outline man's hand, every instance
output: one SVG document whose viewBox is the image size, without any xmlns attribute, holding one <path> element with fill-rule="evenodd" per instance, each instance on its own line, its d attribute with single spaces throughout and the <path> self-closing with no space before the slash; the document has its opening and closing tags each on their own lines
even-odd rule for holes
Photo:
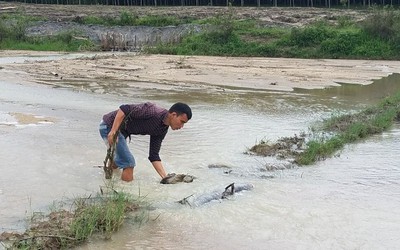
<svg viewBox="0 0 400 250">
<path fill-rule="evenodd" d="M 114 120 L 111 130 L 108 135 L 107 138 L 110 148 L 116 141 L 117 143 L 117 134 L 119 130 L 121 124 L 125 117 L 125 116 L 124 112 L 120 109 L 119 109 Z"/>
<path fill-rule="evenodd" d="M 107 137 L 108 142 L 110 147 L 115 143 L 117 142 L 118 138 L 116 135 L 116 132 L 114 131 L 110 131 Z"/>
</svg>

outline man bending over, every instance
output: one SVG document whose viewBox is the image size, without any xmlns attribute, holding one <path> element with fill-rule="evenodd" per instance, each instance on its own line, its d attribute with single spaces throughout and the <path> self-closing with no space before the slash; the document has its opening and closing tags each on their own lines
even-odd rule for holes
<svg viewBox="0 0 400 250">
<path fill-rule="evenodd" d="M 113 145 L 115 137 L 117 141 L 114 156 L 113 167 L 123 169 L 121 179 L 128 182 L 133 181 L 133 171 L 136 164 L 134 158 L 127 145 L 127 138 L 131 135 L 150 135 L 149 160 L 162 179 L 167 176 L 159 155 L 162 142 L 166 135 L 170 126 L 172 130 L 177 130 L 183 128 L 184 124 L 190 120 L 192 116 L 191 108 L 186 104 L 177 102 L 169 110 L 159 107 L 152 103 L 148 102 L 146 103 L 121 105 L 118 110 L 105 114 L 99 128 L 101 136 L 108 146 Z"/>
</svg>

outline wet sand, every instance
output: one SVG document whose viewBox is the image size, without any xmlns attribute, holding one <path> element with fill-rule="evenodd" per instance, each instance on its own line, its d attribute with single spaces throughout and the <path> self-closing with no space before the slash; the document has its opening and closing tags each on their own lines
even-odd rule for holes
<svg viewBox="0 0 400 250">
<path fill-rule="evenodd" d="M 370 84 L 373 80 L 382 78 L 394 73 L 400 73 L 400 61 L 356 60 L 310 59 L 268 58 L 246 57 L 241 58 L 197 56 L 151 55 L 140 55 L 132 53 L 98 53 L 81 55 L 74 59 L 62 59 L 42 61 L 39 58 L 22 63 L 2 64 L 3 68 L 0 72 L 0 77 L 4 78 L 12 72 L 22 72 L 27 73 L 26 80 L 58 86 L 75 82 L 82 88 L 86 86 L 89 89 L 105 82 L 113 82 L 135 88 L 148 89 L 181 90 L 188 89 L 209 89 L 219 91 L 229 88 L 233 89 L 256 90 L 291 91 L 295 88 L 313 89 L 339 85 L 341 83 L 364 84 Z M 1 56 L 27 56 L 53 55 L 57 53 L 49 53 L 18 51 L 0 51 Z"/>
</svg>

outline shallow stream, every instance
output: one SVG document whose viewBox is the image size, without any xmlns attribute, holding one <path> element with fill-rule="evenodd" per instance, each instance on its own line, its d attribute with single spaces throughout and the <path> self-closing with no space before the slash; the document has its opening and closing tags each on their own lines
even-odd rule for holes
<svg viewBox="0 0 400 250">
<path fill-rule="evenodd" d="M 307 167 L 297 167 L 271 172 L 265 171 L 265 163 L 276 160 L 244 154 L 247 149 L 262 139 L 273 141 L 283 136 L 292 136 L 308 130 L 310 126 L 333 113 L 350 112 L 378 102 L 382 97 L 400 90 L 400 75 L 393 75 L 366 86 L 346 84 L 342 86 L 321 90 L 296 90 L 292 92 L 255 91 L 243 89 L 227 89 L 223 91 L 207 93 L 197 90 L 176 92 L 130 89 L 114 89 L 113 93 L 82 91 L 75 88 L 52 88 L 48 86 L 0 80 L 0 170 L 0 231 L 20 230 L 34 211 L 46 211 L 53 201 L 94 193 L 104 182 L 102 170 L 93 166 L 102 164 L 106 150 L 98 133 L 98 125 L 103 114 L 116 108 L 123 103 L 134 103 L 151 100 L 167 108 L 176 101 L 188 102 L 193 109 L 193 118 L 182 130 L 169 132 L 163 144 L 161 156 L 168 172 L 192 174 L 198 178 L 192 183 L 160 185 L 159 178 L 147 159 L 148 136 L 133 136 L 130 146 L 136 157 L 135 182 L 128 184 L 117 182 L 118 188 L 146 197 L 152 204 L 148 222 L 139 227 L 130 221 L 108 241 L 94 240 L 79 249 L 397 249 L 400 242 L 400 214 L 398 210 L 400 203 L 400 125 L 396 123 L 391 130 L 356 144 L 348 146 L 334 157 Z M 254 184 L 253 191 L 244 191 L 227 200 L 211 202 L 196 208 L 175 203 L 185 197 L 223 188 L 233 182 Z M 231 167 L 229 173 L 223 169 L 209 168 L 209 164 L 223 164 Z M 16 119 L 15 114 L 32 114 L 25 121 Z"/>
</svg>

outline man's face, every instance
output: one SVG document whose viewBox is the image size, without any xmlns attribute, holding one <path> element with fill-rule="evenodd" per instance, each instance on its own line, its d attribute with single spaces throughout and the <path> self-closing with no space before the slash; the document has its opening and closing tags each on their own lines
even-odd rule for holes
<svg viewBox="0 0 400 250">
<path fill-rule="evenodd" d="M 186 114 L 183 114 L 179 115 L 175 112 L 173 112 L 171 117 L 170 126 L 172 130 L 177 130 L 183 128 L 184 124 L 188 122 L 188 119 Z"/>
</svg>

